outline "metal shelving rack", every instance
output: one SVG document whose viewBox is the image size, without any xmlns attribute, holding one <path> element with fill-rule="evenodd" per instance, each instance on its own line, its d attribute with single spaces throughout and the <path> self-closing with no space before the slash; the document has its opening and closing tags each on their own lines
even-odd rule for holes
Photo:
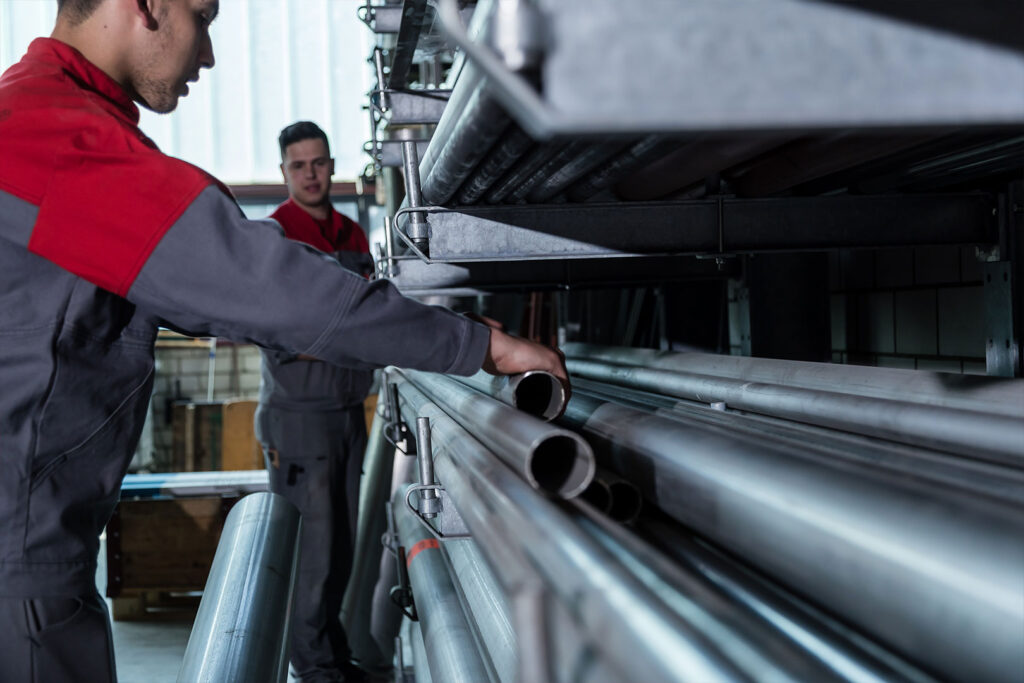
<svg viewBox="0 0 1024 683">
<path fill-rule="evenodd" d="M 636 281 L 660 281 L 686 271 L 678 262 L 716 258 L 726 276 L 735 254 L 829 248 L 937 244 L 997 244 L 1008 175 L 1024 166 L 1024 86 L 1024 53 L 1019 40 L 999 28 L 1020 12 L 1009 3 L 988 3 L 984 21 L 956 22 L 956 16 L 925 23 L 825 2 L 734 0 L 726 2 L 655 0 L 639 4 L 605 0 L 507 0 L 461 4 L 453 0 L 411 0 L 361 10 L 378 37 L 378 88 L 370 95 L 377 139 L 368 146 L 380 167 L 415 167 L 408 200 L 391 210 L 395 225 L 389 271 L 397 285 L 413 293 L 451 286 L 451 263 L 491 263 L 461 277 L 462 286 L 487 288 L 551 281 L 551 268 L 523 269 L 511 261 L 627 258 L 651 261 Z M 437 78 L 447 67 L 447 88 L 409 90 L 412 69 Z M 610 278 L 622 279 L 619 261 L 604 267 Z M 427 264 L 402 268 L 412 258 Z"/>
<path fill-rule="evenodd" d="M 375 136 L 368 147 L 388 189 L 388 220 L 377 270 L 408 294 L 458 296 L 513 290 L 649 287 L 657 302 L 644 310 L 645 291 L 619 292 L 623 346 L 631 345 L 642 309 L 666 332 L 662 284 L 729 280 L 719 290 L 727 335 L 749 357 L 754 318 L 762 331 L 774 327 L 797 354 L 829 347 L 829 265 L 823 251 L 945 245 L 974 246 L 983 276 L 972 288 L 983 290 L 987 375 L 1021 376 L 1017 339 L 1024 324 L 1024 182 L 1024 31 L 1024 5 L 1008 0 L 979 0 L 967 11 L 936 3 L 834 2 L 823 0 L 550 0 L 406 0 L 366 6 L 362 13 L 379 38 L 374 57 L 379 86 L 370 94 Z M 778 320 L 770 302 L 755 316 L 752 294 L 779 284 L 788 319 Z M 927 652 L 917 663 L 942 669 L 949 653 Z M 830 393 L 862 372 L 854 368 L 822 389 Z M 762 253 L 780 259 L 781 269 L 767 276 Z M 555 648 L 574 636 L 569 627 L 549 640 Z M 689 437 L 677 436 L 663 443 L 666 454 Z M 884 437 L 867 432 L 866 454 Z M 904 391 L 906 379 L 894 372 L 895 392 Z M 537 319 L 551 310 L 530 302 Z M 606 388 L 609 398 L 624 398 L 619 388 Z M 735 410 L 719 400 L 707 410 Z M 927 675 L 910 672 L 907 680 L 928 680 Z M 800 338 L 807 329 L 826 340 Z M 544 631 L 520 635 L 544 641 Z"/>
</svg>

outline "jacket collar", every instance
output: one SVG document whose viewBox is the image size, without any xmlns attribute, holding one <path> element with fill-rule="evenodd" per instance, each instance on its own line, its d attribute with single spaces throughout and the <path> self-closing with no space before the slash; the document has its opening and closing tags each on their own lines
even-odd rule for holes
<svg viewBox="0 0 1024 683">
<path fill-rule="evenodd" d="M 56 39 L 41 37 L 33 40 L 26 53 L 26 58 L 57 65 L 84 86 L 96 92 L 110 102 L 136 125 L 139 121 L 139 110 L 130 96 L 123 87 L 104 72 L 85 58 L 78 50 Z"/>
</svg>

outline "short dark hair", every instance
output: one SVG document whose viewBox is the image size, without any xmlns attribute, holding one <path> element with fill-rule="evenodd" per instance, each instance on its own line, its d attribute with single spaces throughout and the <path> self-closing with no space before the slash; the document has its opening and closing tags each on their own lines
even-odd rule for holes
<svg viewBox="0 0 1024 683">
<path fill-rule="evenodd" d="M 86 20 L 103 0 L 57 0 L 58 8 L 58 14 L 64 16 L 70 24 L 75 25 Z"/>
<path fill-rule="evenodd" d="M 329 156 L 330 152 L 329 143 L 326 135 L 322 129 L 314 123 L 309 121 L 299 121 L 283 128 L 279 136 L 279 143 L 282 159 L 284 159 L 286 147 L 300 141 L 308 139 L 319 139 L 323 141 L 327 149 Z"/>
</svg>

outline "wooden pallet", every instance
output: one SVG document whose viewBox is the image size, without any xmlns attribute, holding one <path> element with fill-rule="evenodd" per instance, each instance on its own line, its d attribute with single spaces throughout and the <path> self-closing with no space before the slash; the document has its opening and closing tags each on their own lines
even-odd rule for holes
<svg viewBox="0 0 1024 683">
<path fill-rule="evenodd" d="M 193 596 L 204 589 L 227 513 L 240 497 L 206 497 L 163 499 L 144 498 L 120 501 L 107 526 L 107 597 L 114 599 L 114 619 L 143 618 L 150 614 L 186 605 Z"/>
</svg>

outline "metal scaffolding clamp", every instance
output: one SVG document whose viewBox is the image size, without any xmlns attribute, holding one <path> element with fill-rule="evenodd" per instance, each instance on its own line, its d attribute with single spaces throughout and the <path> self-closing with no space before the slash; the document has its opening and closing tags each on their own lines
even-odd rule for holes
<svg viewBox="0 0 1024 683">
<path fill-rule="evenodd" d="M 435 481 L 433 458 L 430 434 L 430 420 L 426 417 L 417 417 L 417 453 L 420 478 L 420 484 L 408 487 L 405 498 L 406 504 L 431 534 L 439 540 L 445 540 L 470 537 L 468 529 L 443 487 Z M 415 506 L 411 500 L 413 493 L 417 493 L 417 501 Z"/>
<path fill-rule="evenodd" d="M 406 493 L 406 503 L 408 507 L 433 536 L 441 542 L 472 537 L 462 518 L 444 487 L 438 484 L 410 486 Z M 421 513 L 419 507 L 422 503 L 422 495 L 428 491 L 432 492 L 436 495 L 437 511 L 430 522 L 426 515 Z M 415 505 L 410 498 L 413 493 L 418 493 L 419 499 Z"/>
<path fill-rule="evenodd" d="M 390 382 L 387 386 L 387 406 L 384 411 L 387 422 L 383 431 L 383 435 L 386 441 L 407 456 L 416 456 L 416 440 L 410 437 L 411 432 L 401 417 L 397 385 Z"/>
<path fill-rule="evenodd" d="M 425 215 L 420 209 L 423 205 L 419 172 L 419 158 L 416 141 L 408 140 L 402 142 L 403 163 L 407 200 L 410 217 L 406 229 L 406 233 L 414 248 L 425 255 L 429 255 L 429 225 Z"/>
<path fill-rule="evenodd" d="M 434 518 L 440 510 L 440 500 L 437 494 L 431 487 L 435 484 L 430 435 L 430 420 L 426 417 L 417 417 L 417 454 L 422 492 L 419 498 L 418 513 L 427 519 Z"/>
<path fill-rule="evenodd" d="M 400 608 L 403 613 L 413 621 L 419 621 L 408 573 L 406 554 L 404 546 L 398 546 L 396 556 L 398 572 L 397 574 L 399 583 L 391 588 L 389 596 L 393 603 Z"/>
</svg>

